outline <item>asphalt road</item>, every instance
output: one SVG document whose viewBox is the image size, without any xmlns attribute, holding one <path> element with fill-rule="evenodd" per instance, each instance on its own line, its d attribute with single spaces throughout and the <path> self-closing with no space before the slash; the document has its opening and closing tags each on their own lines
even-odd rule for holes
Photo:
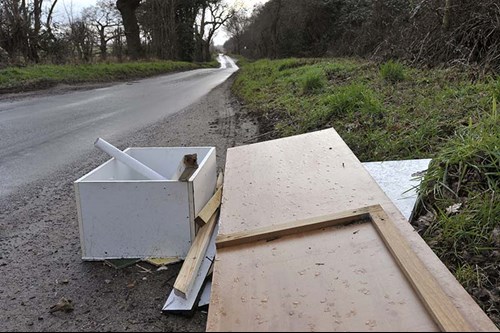
<svg viewBox="0 0 500 333">
<path fill-rule="evenodd" d="M 158 271 L 156 267 L 145 262 L 122 269 L 117 270 L 100 261 L 92 262 L 82 261 L 75 193 L 72 183 L 110 158 L 105 153 L 94 147 L 66 166 L 58 167 L 46 177 L 22 186 L 0 201 L 0 331 L 15 332 L 33 331 L 40 332 L 122 331 L 200 332 L 205 330 L 207 313 L 202 309 L 195 310 L 192 317 L 161 313 L 161 309 L 165 303 L 181 267 L 181 263 L 170 265 L 165 269 Z M 109 141 L 122 149 L 128 147 L 209 146 L 216 147 L 218 167 L 223 169 L 227 148 L 254 141 L 258 134 L 257 121 L 242 108 L 240 103 L 231 96 L 230 89 L 234 75 L 223 83 L 183 110 L 123 136 Z M 50 313 L 50 308 L 63 297 L 73 302 L 75 311 Z"/>
<path fill-rule="evenodd" d="M 20 99 L 0 101 L 0 200 L 20 187 L 42 178 L 54 171 L 67 165 L 95 148 L 93 144 L 98 136 L 112 143 L 115 138 L 123 137 L 132 132 L 152 124 L 189 106 L 227 79 L 238 68 L 229 57 L 220 57 L 221 69 L 203 69 L 167 75 L 114 85 L 109 87 L 83 91 L 76 91 L 58 95 L 29 97 Z"/>
</svg>

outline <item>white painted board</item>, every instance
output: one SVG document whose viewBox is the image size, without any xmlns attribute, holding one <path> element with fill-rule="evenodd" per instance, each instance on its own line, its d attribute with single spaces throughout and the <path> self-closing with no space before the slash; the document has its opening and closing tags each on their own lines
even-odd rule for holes
<svg viewBox="0 0 500 333">
<path fill-rule="evenodd" d="M 427 170 L 429 164 L 431 159 L 414 159 L 410 160 L 369 162 L 362 163 L 365 168 L 408 221 L 410 220 L 417 198 L 417 194 L 416 190 L 420 184 L 420 180 L 414 176 L 415 173 Z"/>
<path fill-rule="evenodd" d="M 191 232 L 191 239 L 195 239 L 195 224 L 194 220 L 198 214 L 203 208 L 213 195 L 215 191 L 217 179 L 217 175 L 216 152 L 214 147 L 212 151 L 203 158 L 205 159 L 199 160 L 199 167 L 189 180 L 190 193 L 192 193 L 190 217 L 190 222 L 192 227 Z"/>
<path fill-rule="evenodd" d="M 212 281 L 210 280 L 206 281 L 206 282 L 201 295 L 200 298 L 200 300 L 198 304 L 198 307 L 202 307 L 208 305 L 209 305 L 210 301 L 211 289 L 212 285 Z"/>
<path fill-rule="evenodd" d="M 191 241 L 189 219 L 189 204 L 186 184 L 180 183 L 167 183 L 160 181 L 146 181 L 142 182 L 130 183 L 125 182 L 110 184 L 106 182 L 98 183 L 80 183 L 77 190 L 79 194 L 82 220 L 81 226 L 82 240 L 82 256 L 84 260 L 92 260 L 126 258 L 165 257 L 184 257 L 190 249 Z"/>
</svg>

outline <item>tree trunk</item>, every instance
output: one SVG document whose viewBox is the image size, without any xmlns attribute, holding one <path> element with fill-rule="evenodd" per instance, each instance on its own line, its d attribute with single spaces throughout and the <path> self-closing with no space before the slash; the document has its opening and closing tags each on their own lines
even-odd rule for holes
<svg viewBox="0 0 500 333">
<path fill-rule="evenodd" d="M 201 17 L 199 27 L 199 32 L 197 28 L 195 32 L 196 34 L 196 44 L 195 57 L 196 61 L 201 62 L 205 61 L 205 42 L 204 38 L 205 32 L 205 26 L 206 24 L 205 19 L 207 7 L 206 3 L 202 8 L 201 11 Z"/>
<path fill-rule="evenodd" d="M 205 41 L 204 44 L 204 60 L 205 62 L 209 62 L 211 60 L 210 47 L 210 42 Z"/>
<path fill-rule="evenodd" d="M 280 18 L 280 14 L 282 5 L 282 1 L 280 0 L 276 0 L 276 8 L 271 26 L 272 49 L 273 55 L 272 53 L 272 58 L 274 59 L 278 58 L 278 23 Z"/>
<path fill-rule="evenodd" d="M 238 36 L 234 36 L 236 37 L 234 38 L 236 43 L 236 54 L 241 55 L 241 38 L 238 34 Z"/>
<path fill-rule="evenodd" d="M 135 12 L 140 4 L 141 0 L 117 0 L 116 5 L 121 14 L 123 22 L 127 44 L 128 54 L 131 59 L 136 60 L 142 56 L 142 52 L 140 38 L 140 33 Z"/>
<path fill-rule="evenodd" d="M 199 3 L 195 0 L 188 1 L 184 0 L 175 3 L 177 4 L 176 17 L 177 51 L 178 53 L 177 58 L 182 61 L 193 61 L 193 55 L 196 47 L 194 38 L 195 34 L 194 24 L 199 7 Z"/>
<path fill-rule="evenodd" d="M 100 56 L 101 60 L 106 60 L 107 58 L 107 43 L 105 31 L 105 27 L 101 26 L 99 29 L 100 45 L 99 44 L 100 52 Z"/>
<path fill-rule="evenodd" d="M 443 17 L 443 21 L 442 26 L 444 30 L 448 30 L 450 25 L 450 16 L 451 4 L 451 0 L 445 0 L 445 4 Z"/>
</svg>

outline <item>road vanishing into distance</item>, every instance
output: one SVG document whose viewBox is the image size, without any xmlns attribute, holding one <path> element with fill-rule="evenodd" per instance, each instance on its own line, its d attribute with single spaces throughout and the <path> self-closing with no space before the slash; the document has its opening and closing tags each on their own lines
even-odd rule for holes
<svg viewBox="0 0 500 333">
<path fill-rule="evenodd" d="M 0 100 L 0 200 L 20 187 L 47 176 L 51 172 L 68 164 L 94 149 L 94 141 L 100 136 L 112 144 L 114 138 L 119 138 L 180 111 L 195 102 L 225 80 L 238 69 L 233 60 L 225 56 L 219 56 L 220 69 L 201 69 L 144 79 L 91 90 L 69 92 L 62 94 Z"/>
</svg>

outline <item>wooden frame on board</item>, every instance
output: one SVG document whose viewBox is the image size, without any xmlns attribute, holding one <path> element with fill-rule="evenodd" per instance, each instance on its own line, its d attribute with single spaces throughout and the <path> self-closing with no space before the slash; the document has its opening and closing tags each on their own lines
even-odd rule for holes
<svg viewBox="0 0 500 333">
<path fill-rule="evenodd" d="M 446 332 L 453 331 L 472 331 L 471 327 L 464 317 L 457 309 L 436 280 L 409 245 L 408 241 L 402 236 L 384 210 L 380 205 L 374 205 L 340 213 L 302 220 L 284 224 L 265 227 L 252 230 L 227 234 L 219 234 L 216 241 L 217 249 L 225 248 L 264 240 L 269 241 L 285 236 L 336 226 L 344 225 L 355 222 L 371 222 L 398 265 L 418 295 L 427 310 L 441 330 Z"/>
</svg>

